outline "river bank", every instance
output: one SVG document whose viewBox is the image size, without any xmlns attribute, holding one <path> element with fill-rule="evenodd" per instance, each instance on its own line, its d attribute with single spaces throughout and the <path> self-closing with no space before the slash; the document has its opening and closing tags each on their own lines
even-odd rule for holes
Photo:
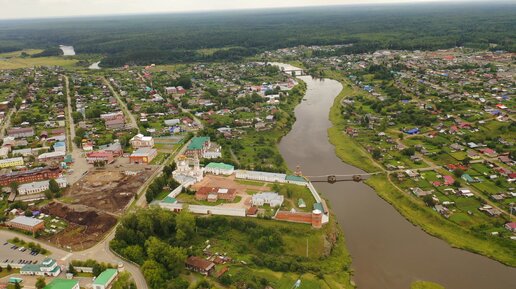
<svg viewBox="0 0 516 289">
<path fill-rule="evenodd" d="M 427 206 L 421 201 L 404 192 L 392 182 L 386 170 L 372 159 L 371 155 L 357 142 L 343 132 L 347 127 L 341 115 L 341 102 L 345 97 L 362 93 L 352 86 L 350 82 L 343 76 L 336 72 L 327 72 L 327 77 L 341 82 L 344 88 L 336 98 L 330 112 L 330 119 L 333 125 L 328 131 L 329 140 L 335 147 L 335 152 L 340 159 L 367 172 L 383 171 L 384 173 L 370 178 L 365 183 L 374 189 L 381 197 L 395 208 L 402 216 L 415 225 L 419 226 L 427 233 L 444 240 L 452 246 L 489 257 L 509 266 L 516 266 L 516 259 L 513 251 L 492 240 L 488 240 L 470 231 L 435 214 L 431 208 Z"/>
</svg>

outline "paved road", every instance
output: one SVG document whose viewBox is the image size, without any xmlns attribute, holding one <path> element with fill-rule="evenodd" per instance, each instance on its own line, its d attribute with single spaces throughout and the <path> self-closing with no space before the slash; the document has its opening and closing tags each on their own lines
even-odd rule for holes
<svg viewBox="0 0 516 289">
<path fill-rule="evenodd" d="M 7 129 L 10 125 L 11 117 L 16 111 L 16 108 L 11 108 L 7 114 L 7 115 L 2 124 L 0 130 L 0 139 L 3 139 L 6 134 Z"/>
<path fill-rule="evenodd" d="M 72 115 L 72 104 L 69 86 L 69 78 L 64 74 L 67 100 L 67 122 L 70 130 L 66 130 L 67 137 L 69 149 L 70 152 L 74 161 L 73 168 L 73 173 L 66 176 L 67 180 L 70 185 L 76 182 L 90 169 L 90 165 L 89 165 L 80 148 L 77 147 L 74 141 L 76 135 L 75 124 Z"/>
<path fill-rule="evenodd" d="M 102 78 L 103 81 L 110 90 L 117 100 L 120 106 L 126 117 L 130 122 L 130 127 L 138 129 L 138 133 L 139 132 L 139 128 L 136 120 L 133 114 L 130 112 L 125 103 L 121 98 L 117 91 L 115 90 L 111 84 L 106 78 Z"/>
</svg>

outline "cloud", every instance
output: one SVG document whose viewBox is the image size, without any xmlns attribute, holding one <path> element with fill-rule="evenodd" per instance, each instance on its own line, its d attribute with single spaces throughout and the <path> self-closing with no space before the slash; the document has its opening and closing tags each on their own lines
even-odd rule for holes
<svg viewBox="0 0 516 289">
<path fill-rule="evenodd" d="M 216 10 L 246 9 L 255 8 L 278 7 L 306 6 L 348 4 L 380 3 L 399 2 L 423 2 L 424 0 L 314 0 L 0 0 L 0 19 L 25 18 L 59 17 L 93 15 L 140 13 L 197 11 Z M 447 0 L 425 0 L 427 1 L 445 1 Z"/>
</svg>

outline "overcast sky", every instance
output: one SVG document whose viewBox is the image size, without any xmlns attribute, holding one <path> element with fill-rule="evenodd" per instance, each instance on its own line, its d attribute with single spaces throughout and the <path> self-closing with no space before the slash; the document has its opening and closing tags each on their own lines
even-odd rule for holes
<svg viewBox="0 0 516 289">
<path fill-rule="evenodd" d="M 70 16 L 126 14 L 133 13 L 154 13 L 194 11 L 228 10 L 233 9 L 241 9 L 306 6 L 333 5 L 365 3 L 384 3 L 403 2 L 407 3 L 426 2 L 451 2 L 444 0 L 0 0 L 0 19 L 31 18 L 63 17 Z"/>
</svg>

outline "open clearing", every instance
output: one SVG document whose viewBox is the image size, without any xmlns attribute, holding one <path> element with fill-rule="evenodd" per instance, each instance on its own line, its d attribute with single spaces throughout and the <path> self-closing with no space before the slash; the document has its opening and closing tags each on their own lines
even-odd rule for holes
<svg viewBox="0 0 516 289">
<path fill-rule="evenodd" d="M 151 166 L 145 167 L 128 165 L 119 168 L 93 169 L 91 170 L 70 188 L 66 191 L 65 196 L 71 199 L 70 203 L 83 205 L 112 214 L 120 214 L 130 202 L 143 184 L 148 180 L 156 168 Z M 139 172 L 135 175 L 126 175 L 124 171 Z"/>
<path fill-rule="evenodd" d="M 69 223 L 66 229 L 46 239 L 54 244 L 68 249 L 81 250 L 89 248 L 99 242 L 117 223 L 117 218 L 125 209 L 133 199 L 145 182 L 150 178 L 157 168 L 156 166 L 146 166 L 124 165 L 122 166 L 113 166 L 103 169 L 92 169 L 65 192 L 63 200 L 67 199 L 67 203 L 53 202 L 42 208 L 43 213 L 64 219 Z"/>
<path fill-rule="evenodd" d="M 62 218 L 69 222 L 69 226 L 64 230 L 57 234 L 50 236 L 47 240 L 54 244 L 67 248 L 71 248 L 75 250 L 80 250 L 88 248 L 94 245 L 116 224 L 117 220 L 115 217 L 104 212 L 97 211 L 86 206 L 78 205 L 69 205 L 55 202 L 54 201 L 41 209 L 43 213 Z"/>
</svg>

